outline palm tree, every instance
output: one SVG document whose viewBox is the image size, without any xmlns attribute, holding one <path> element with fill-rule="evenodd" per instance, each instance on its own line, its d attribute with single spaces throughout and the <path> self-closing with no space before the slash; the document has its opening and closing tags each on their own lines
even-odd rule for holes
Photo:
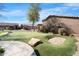
<svg viewBox="0 0 79 59">
<path fill-rule="evenodd" d="M 33 3 L 29 5 L 31 5 L 31 6 L 28 12 L 28 19 L 31 23 L 32 21 L 32 30 L 35 24 L 39 19 L 39 13 L 40 9 L 39 4 Z"/>
</svg>

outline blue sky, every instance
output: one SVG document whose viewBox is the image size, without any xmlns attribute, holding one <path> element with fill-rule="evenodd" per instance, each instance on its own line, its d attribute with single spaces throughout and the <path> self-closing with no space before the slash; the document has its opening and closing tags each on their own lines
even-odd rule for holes
<svg viewBox="0 0 79 59">
<path fill-rule="evenodd" d="M 7 22 L 14 23 L 27 24 L 32 24 L 28 21 L 27 17 L 28 9 L 30 8 L 30 4 L 28 3 L 5 3 L 3 4 L 4 6 L 4 10 L 7 10 L 5 11 L 0 11 L 0 15 L 1 14 L 5 17 L 0 17 L 0 22 Z M 52 15 L 56 15 L 69 16 L 79 16 L 79 4 L 75 3 L 77 4 L 73 3 L 69 4 L 71 3 L 43 3 L 41 4 L 40 5 L 41 11 L 39 12 L 40 16 L 40 18 L 38 22 L 35 24 L 40 23 L 42 23 L 42 20 L 46 18 L 47 16 Z"/>
</svg>

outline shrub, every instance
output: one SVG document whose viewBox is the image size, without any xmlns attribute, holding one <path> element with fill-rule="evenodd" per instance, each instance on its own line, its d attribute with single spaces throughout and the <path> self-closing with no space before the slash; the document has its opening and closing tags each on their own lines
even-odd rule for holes
<svg viewBox="0 0 79 59">
<path fill-rule="evenodd" d="M 41 32 L 48 33 L 49 32 L 53 32 L 55 34 L 59 33 L 58 32 L 58 27 L 56 26 L 41 26 L 40 31 Z"/>
<path fill-rule="evenodd" d="M 45 38 L 50 39 L 54 36 L 52 35 L 46 35 Z"/>
<path fill-rule="evenodd" d="M 40 31 L 41 32 L 48 33 L 49 31 L 49 29 L 45 26 L 41 26 Z"/>
<path fill-rule="evenodd" d="M 59 34 L 61 35 L 65 35 L 65 29 L 63 28 L 59 28 L 58 31 Z"/>
<path fill-rule="evenodd" d="M 50 32 L 54 32 L 52 33 L 56 34 L 58 33 L 58 28 L 59 27 L 55 26 L 51 28 L 50 27 Z"/>
<path fill-rule="evenodd" d="M 74 35 L 72 34 L 69 35 L 72 37 L 74 37 Z"/>
<path fill-rule="evenodd" d="M 0 55 L 4 53 L 5 52 L 4 48 L 1 48 L 0 46 Z"/>
<path fill-rule="evenodd" d="M 57 26 L 59 22 L 59 21 L 56 17 L 52 17 L 54 18 L 48 19 L 46 22 L 45 20 L 43 24 L 42 27 L 43 25 L 42 32 L 47 32 L 45 33 L 51 32 L 55 32 L 56 34 L 56 31 L 55 31 L 57 28 L 56 24 Z"/>
</svg>

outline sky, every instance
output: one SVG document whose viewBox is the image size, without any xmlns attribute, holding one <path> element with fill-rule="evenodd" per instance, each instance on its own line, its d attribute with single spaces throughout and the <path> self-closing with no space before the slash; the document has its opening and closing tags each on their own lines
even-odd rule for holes
<svg viewBox="0 0 79 59">
<path fill-rule="evenodd" d="M 2 16 L 4 17 L 0 17 L 0 22 L 14 23 L 25 24 L 30 24 L 32 23 L 28 21 L 28 11 L 30 7 L 30 4 L 28 3 L 5 3 L 1 5 L 0 4 L 0 8 L 3 8 L 4 11 L 0 11 L 0 14 L 4 15 Z M 77 3 L 40 3 L 40 7 L 41 9 L 39 13 L 40 14 L 40 18 L 38 22 L 35 24 L 42 23 L 42 20 L 49 16 L 49 15 L 53 15 L 66 16 L 79 16 L 79 4 Z"/>
</svg>

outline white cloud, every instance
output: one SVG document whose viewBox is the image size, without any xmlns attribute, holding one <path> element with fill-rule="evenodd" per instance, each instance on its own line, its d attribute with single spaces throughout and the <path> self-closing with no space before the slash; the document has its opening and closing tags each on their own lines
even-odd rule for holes
<svg viewBox="0 0 79 59">
<path fill-rule="evenodd" d="M 79 9 L 78 6 L 79 8 L 79 4 L 76 3 L 76 4 L 69 3 L 71 4 L 67 3 L 62 6 L 64 7 L 57 7 L 43 10 L 40 11 L 40 21 L 39 22 L 41 23 L 43 19 L 44 19 L 50 15 L 71 15 L 72 16 L 73 15 L 71 11 L 70 13 L 69 11 L 74 10 L 74 11 Z M 22 9 L 18 10 L 20 9 L 16 10 L 12 10 L 7 12 L 7 11 L 0 12 L 0 14 L 3 14 L 5 16 L 10 16 L 8 17 L 13 16 L 26 16 L 24 15 L 28 16 L 26 14 L 26 10 L 20 10 Z M 18 21 L 20 20 L 16 21 L 16 22 L 20 22 Z M 24 23 L 23 20 L 22 22 Z"/>
<path fill-rule="evenodd" d="M 57 8 L 52 8 L 44 10 L 43 9 L 40 13 L 40 18 L 45 18 L 50 15 L 66 15 L 64 14 L 68 9 L 68 7 L 55 7 Z"/>
<path fill-rule="evenodd" d="M 75 7 L 79 7 L 79 3 L 66 3 L 63 5 L 68 6 Z"/>
<path fill-rule="evenodd" d="M 12 10 L 10 11 L 4 11 L 0 12 L 0 14 L 4 15 L 5 16 L 24 16 L 25 14 L 25 10 Z"/>
<path fill-rule="evenodd" d="M 65 7 L 69 7 L 70 9 L 71 10 L 76 11 L 74 10 L 79 10 L 79 3 L 65 3 L 64 5 Z"/>
<path fill-rule="evenodd" d="M 57 7 L 48 9 L 42 10 L 40 12 L 40 21 L 38 23 L 40 22 L 41 23 L 43 19 L 44 19 L 50 15 L 58 15 L 69 16 L 67 15 L 71 16 L 74 15 L 70 12 L 68 11 L 71 10 L 76 10 L 76 8 L 72 8 L 64 6 L 65 7 Z"/>
</svg>

